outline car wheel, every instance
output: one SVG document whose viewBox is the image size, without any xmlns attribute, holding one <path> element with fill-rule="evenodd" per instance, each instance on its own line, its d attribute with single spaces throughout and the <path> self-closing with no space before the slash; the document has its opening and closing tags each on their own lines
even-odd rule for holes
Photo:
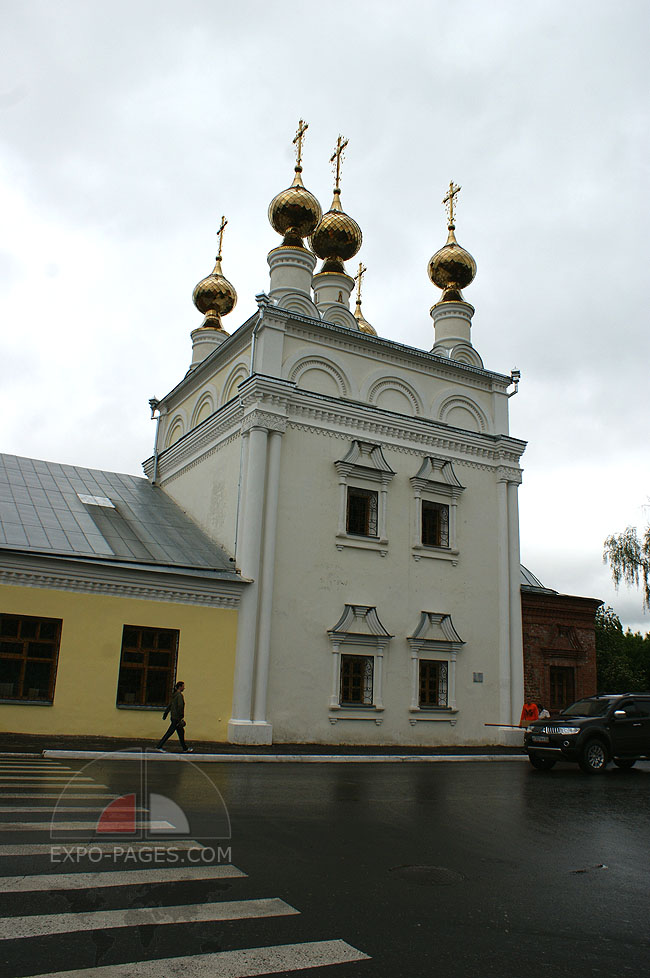
<svg viewBox="0 0 650 978">
<path fill-rule="evenodd" d="M 635 758 L 631 759 L 627 758 L 614 758 L 615 765 L 624 770 L 627 770 L 632 768 L 636 762 Z"/>
<path fill-rule="evenodd" d="M 609 760 L 607 748 L 603 742 L 599 740 L 591 740 L 585 746 L 579 759 L 579 765 L 583 772 L 590 774 L 598 774 L 603 773 Z"/>
<path fill-rule="evenodd" d="M 551 757 L 539 754 L 529 754 L 530 763 L 538 770 L 545 771 L 551 770 L 558 760 L 554 757 Z"/>
</svg>

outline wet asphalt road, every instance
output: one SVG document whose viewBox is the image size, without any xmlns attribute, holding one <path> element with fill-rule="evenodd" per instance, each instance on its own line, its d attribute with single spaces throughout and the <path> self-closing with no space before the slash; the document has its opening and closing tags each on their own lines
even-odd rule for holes
<svg viewBox="0 0 650 978">
<path fill-rule="evenodd" d="M 549 774 L 535 771 L 524 761 L 485 763 L 385 764 L 149 764 L 145 790 L 178 804 L 189 820 L 191 837 L 215 848 L 231 849 L 232 863 L 247 874 L 247 879 L 163 884 L 63 893 L 0 895 L 0 916 L 277 897 L 299 910 L 299 915 L 213 923 L 148 926 L 1 942 L 2 973 L 12 976 L 246 947 L 341 939 L 370 956 L 370 960 L 300 972 L 313 978 L 398 978 L 552 975 L 642 975 L 650 965 L 650 763 L 641 763 L 629 773 L 610 768 L 601 778 L 583 775 L 576 767 L 561 764 Z M 108 862 L 51 867 L 47 857 L 2 858 L 2 875 L 139 868 Z M 86 768 L 96 780 L 123 794 L 142 789 L 133 762 L 102 762 Z M 34 838 L 13 833 L 11 843 Z"/>
</svg>

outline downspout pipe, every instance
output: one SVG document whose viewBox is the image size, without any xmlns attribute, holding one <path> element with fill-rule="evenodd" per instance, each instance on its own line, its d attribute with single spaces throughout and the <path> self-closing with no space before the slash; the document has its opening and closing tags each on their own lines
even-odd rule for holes
<svg viewBox="0 0 650 978">
<path fill-rule="evenodd" d="M 152 482 L 152 486 L 156 486 L 157 482 L 159 452 L 158 447 L 158 442 L 159 430 L 161 418 L 161 414 L 159 406 L 159 400 L 154 397 L 148 400 L 151 411 L 151 419 L 154 418 L 156 411 L 158 412 L 155 434 L 154 449 L 154 464 Z"/>
</svg>

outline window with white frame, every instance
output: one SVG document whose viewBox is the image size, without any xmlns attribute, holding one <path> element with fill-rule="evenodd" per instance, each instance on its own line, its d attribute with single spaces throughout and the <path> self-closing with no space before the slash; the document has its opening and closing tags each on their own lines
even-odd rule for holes
<svg viewBox="0 0 650 978">
<path fill-rule="evenodd" d="M 419 705 L 420 709 L 447 708 L 448 704 L 448 675 L 449 667 L 446 661 L 419 659 Z"/>
<path fill-rule="evenodd" d="M 348 486 L 347 495 L 346 530 L 348 534 L 369 537 L 378 537 L 378 491 L 363 489 L 353 486 Z"/>
<path fill-rule="evenodd" d="M 433 457 L 425 457 L 417 473 L 410 480 L 414 496 L 414 521 L 412 535 L 412 552 L 414 559 L 429 558 L 449 560 L 454 564 L 458 562 L 459 552 L 457 537 L 457 509 L 458 501 L 464 489 L 457 478 L 450 461 Z"/>
<path fill-rule="evenodd" d="M 421 721 L 446 721 L 455 724 L 455 715 L 458 711 L 456 700 L 456 659 L 465 644 L 458 634 L 449 614 L 423 611 L 412 635 L 407 638 L 411 654 L 411 685 L 410 724 L 414 725 Z"/>
<path fill-rule="evenodd" d="M 374 723 L 381 723 L 381 713 L 383 709 L 383 660 L 391 637 L 379 619 L 375 606 L 345 605 L 344 611 L 338 622 L 328 633 L 330 639 L 332 655 L 332 686 L 330 696 L 330 721 L 374 719 Z"/>
<path fill-rule="evenodd" d="M 374 656 L 341 654 L 340 681 L 340 706 L 373 706 L 373 700 Z"/>
<path fill-rule="evenodd" d="M 388 488 L 395 474 L 384 457 L 381 447 L 375 444 L 354 440 L 345 457 L 335 462 L 339 481 L 339 517 L 336 544 L 338 550 L 349 547 L 379 551 L 384 556 L 387 551 L 387 510 Z"/>
</svg>

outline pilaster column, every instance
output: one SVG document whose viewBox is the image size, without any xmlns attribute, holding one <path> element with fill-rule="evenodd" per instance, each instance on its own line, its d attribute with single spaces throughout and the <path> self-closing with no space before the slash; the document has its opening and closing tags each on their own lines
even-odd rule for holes
<svg viewBox="0 0 650 978">
<path fill-rule="evenodd" d="M 507 480 L 504 473 L 499 472 L 497 486 L 497 543 L 498 565 L 498 614 L 499 636 L 499 723 L 509 724 L 511 715 L 511 678 L 510 655 L 510 587 L 508 525 L 508 511 Z"/>
<path fill-rule="evenodd" d="M 266 497 L 264 519 L 263 557 L 262 561 L 256 673 L 255 682 L 254 711 L 253 717 L 256 723 L 266 723 L 266 710 L 270 657 L 276 539 L 280 475 L 280 461 L 283 431 L 287 423 L 278 418 L 281 429 L 270 430 L 268 441 L 268 463 Z"/>
<path fill-rule="evenodd" d="M 511 713 L 511 724 L 519 723 L 523 703 L 524 685 L 522 625 L 521 608 L 521 585 L 518 492 L 519 481 L 511 480 L 508 484 L 508 514 L 510 613 Z"/>
<path fill-rule="evenodd" d="M 244 489 L 244 511 L 246 518 L 242 522 L 240 568 L 243 576 L 251 579 L 252 583 L 246 588 L 242 597 L 238 619 L 235 674 L 233 689 L 233 712 L 229 727 L 229 737 L 235 740 L 234 727 L 239 722 L 250 722 L 252 714 L 253 688 L 258 611 L 260 569 L 263 522 L 267 443 L 268 432 L 264 427 L 252 425 L 249 432 L 249 445 L 246 483 Z"/>
</svg>

